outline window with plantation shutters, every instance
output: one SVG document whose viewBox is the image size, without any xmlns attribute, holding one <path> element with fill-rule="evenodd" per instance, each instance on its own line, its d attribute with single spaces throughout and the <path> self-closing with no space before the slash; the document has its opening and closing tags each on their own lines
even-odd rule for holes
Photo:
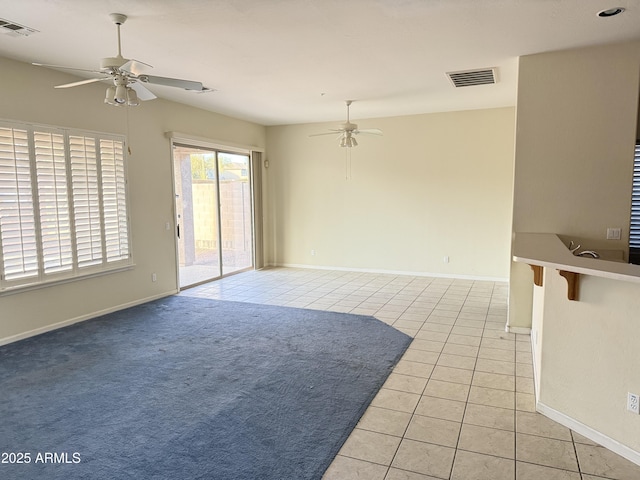
<svg viewBox="0 0 640 480">
<path fill-rule="evenodd" d="M 640 140 L 637 140 L 635 147 L 632 195 L 632 200 L 630 226 L 629 244 L 630 250 L 630 262 L 636 264 L 640 264 Z"/>
<path fill-rule="evenodd" d="M 27 286 L 32 286 L 119 269 L 131 264 L 126 185 L 126 169 L 123 138 L 117 136 L 0 121 L 0 292 Z"/>
</svg>

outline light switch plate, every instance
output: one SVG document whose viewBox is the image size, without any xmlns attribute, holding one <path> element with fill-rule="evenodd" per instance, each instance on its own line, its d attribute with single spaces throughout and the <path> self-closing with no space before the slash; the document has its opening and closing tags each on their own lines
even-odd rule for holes
<svg viewBox="0 0 640 480">
<path fill-rule="evenodd" d="M 606 238 L 609 240 L 620 240 L 621 238 L 621 228 L 607 228 L 607 234 Z"/>
</svg>

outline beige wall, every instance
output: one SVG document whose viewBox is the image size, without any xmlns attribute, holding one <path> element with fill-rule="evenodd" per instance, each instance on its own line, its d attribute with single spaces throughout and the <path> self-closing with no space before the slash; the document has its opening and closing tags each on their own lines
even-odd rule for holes
<svg viewBox="0 0 640 480">
<path fill-rule="evenodd" d="M 345 180 L 346 149 L 340 148 L 333 136 L 308 137 L 313 133 L 323 132 L 339 123 L 268 127 L 267 132 L 270 232 L 273 249 L 269 261 L 274 264 L 307 266 L 507 279 L 509 272 L 509 260 L 515 112 L 513 108 L 493 109 L 362 120 L 356 120 L 360 128 L 381 128 L 384 132 L 384 137 L 358 136 L 359 146 L 351 150 L 351 179 Z M 449 257 L 450 263 L 442 262 L 445 256 Z"/>
<path fill-rule="evenodd" d="M 633 147 L 636 130 L 640 65 L 640 42 L 524 56 L 520 58 L 517 108 L 513 219 L 513 232 L 545 232 L 562 234 L 571 238 L 590 239 L 589 248 L 627 249 L 632 179 Z M 532 272 L 527 265 L 513 263 L 511 268 L 510 289 L 510 326 L 515 327 L 531 327 Z M 622 239 L 618 241 L 605 240 L 607 227 L 622 227 Z"/>
<path fill-rule="evenodd" d="M 7 59 L 0 58 L 3 88 L 0 94 L 0 117 L 8 119 L 128 135 L 132 154 L 128 162 L 131 223 L 135 266 L 132 270 L 17 294 L 0 296 L 0 342 L 62 322 L 82 318 L 130 304 L 171 293 L 177 290 L 170 141 L 165 137 L 165 131 L 175 131 L 241 145 L 265 147 L 265 127 L 197 109 L 158 99 L 127 109 L 108 106 L 103 103 L 106 85 L 88 85 L 66 90 L 54 90 L 53 85 L 72 81 L 75 77 Z M 157 282 L 151 282 L 151 275 L 156 272 Z M 165 222 L 171 222 L 170 231 L 165 230 Z"/>
<path fill-rule="evenodd" d="M 640 140 L 640 102 L 639 100 L 638 111 L 637 126 L 636 135 L 636 139 L 639 140 Z"/>
<path fill-rule="evenodd" d="M 534 337 L 537 341 L 536 352 L 539 377 L 539 410 L 636 462 L 640 462 L 640 416 L 626 410 L 627 392 L 640 394 L 640 332 L 637 313 L 640 309 L 640 284 L 581 275 L 579 301 L 567 301 L 567 283 L 554 269 L 545 268 L 543 296 L 535 302 L 540 305 L 540 316 L 534 324 Z"/>
</svg>

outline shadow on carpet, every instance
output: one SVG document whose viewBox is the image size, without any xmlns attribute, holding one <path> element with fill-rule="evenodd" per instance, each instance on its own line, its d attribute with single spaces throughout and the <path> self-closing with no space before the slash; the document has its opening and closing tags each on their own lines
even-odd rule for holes
<svg viewBox="0 0 640 480">
<path fill-rule="evenodd" d="M 131 308 L 12 344 L 0 349 L 0 478 L 23 479 L 252 479 L 320 479 L 326 469 L 409 344 L 411 338 L 372 317 L 320 311 L 174 296 Z"/>
</svg>

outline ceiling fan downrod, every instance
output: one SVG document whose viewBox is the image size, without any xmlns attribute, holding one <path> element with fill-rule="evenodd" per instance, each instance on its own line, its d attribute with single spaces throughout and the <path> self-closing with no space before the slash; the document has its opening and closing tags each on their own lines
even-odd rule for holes
<svg viewBox="0 0 640 480">
<path fill-rule="evenodd" d="M 118 57 L 122 57 L 121 50 L 121 28 L 120 30 L 121 25 L 125 23 L 127 19 L 126 15 L 118 13 L 110 13 L 110 17 L 117 27 L 117 37 Z"/>
</svg>

